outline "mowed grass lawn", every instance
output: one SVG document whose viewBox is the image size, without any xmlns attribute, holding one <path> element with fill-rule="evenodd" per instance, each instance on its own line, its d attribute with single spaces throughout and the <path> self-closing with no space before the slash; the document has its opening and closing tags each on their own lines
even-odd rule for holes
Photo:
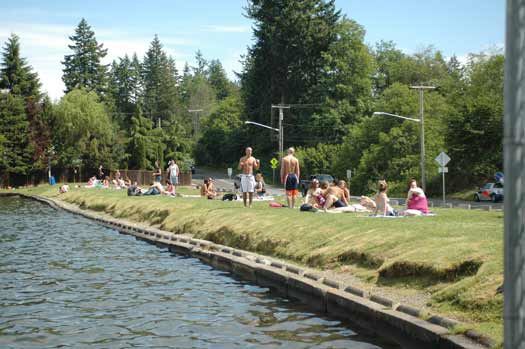
<svg viewBox="0 0 525 349">
<path fill-rule="evenodd" d="M 496 290 L 503 284 L 503 213 L 460 209 L 435 209 L 436 217 L 370 218 L 363 214 L 346 213 L 336 214 L 302 212 L 285 208 L 270 208 L 267 202 L 255 202 L 253 208 L 245 210 L 241 202 L 227 202 L 197 198 L 174 198 L 157 196 L 143 197 L 128 197 L 125 191 L 93 189 L 72 189 L 68 194 L 59 195 L 60 199 L 87 209 L 104 212 L 116 217 L 150 224 L 175 233 L 189 233 L 197 237 L 243 249 L 274 256 L 312 267 L 334 269 L 344 266 L 367 283 L 397 287 L 423 289 L 431 293 L 430 310 L 445 315 L 453 316 L 497 340 L 502 342 L 502 327 L 503 295 Z M 57 187 L 45 186 L 24 190 L 29 193 L 57 197 Z M 180 192 L 195 194 L 194 190 L 181 188 Z"/>
</svg>

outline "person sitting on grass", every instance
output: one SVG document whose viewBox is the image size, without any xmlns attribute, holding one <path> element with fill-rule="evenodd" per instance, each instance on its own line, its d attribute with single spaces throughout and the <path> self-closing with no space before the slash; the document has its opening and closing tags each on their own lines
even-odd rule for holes
<svg viewBox="0 0 525 349">
<path fill-rule="evenodd" d="M 176 196 L 175 187 L 171 181 L 169 180 L 167 180 L 166 183 L 166 188 L 164 194 L 170 196 Z"/>
<path fill-rule="evenodd" d="M 255 177 L 255 183 L 256 181 L 255 187 L 255 191 L 258 198 L 263 198 L 266 192 L 265 187 L 265 183 L 263 177 L 261 173 L 257 173 Z"/>
<path fill-rule="evenodd" d="M 63 184 L 65 185 L 60 186 L 59 190 L 59 194 L 67 193 L 69 190 L 69 185 L 67 184 Z"/>
<path fill-rule="evenodd" d="M 323 190 L 323 195 L 326 200 L 322 208 L 326 210 L 334 208 L 346 207 L 347 206 L 342 200 L 344 194 L 343 190 L 339 187 L 335 185 L 330 186 L 328 182 L 324 181 L 321 185 L 321 189 Z"/>
<path fill-rule="evenodd" d="M 339 180 L 337 184 L 338 187 L 342 189 L 343 195 L 341 199 L 342 202 L 347 206 L 351 205 L 350 204 L 350 193 L 347 185 L 345 181 L 343 180 Z"/>
<path fill-rule="evenodd" d="M 204 179 L 204 182 L 202 187 L 201 188 L 201 195 L 202 197 L 206 197 L 208 199 L 213 199 L 215 198 L 217 194 L 215 190 L 214 191 L 213 180 L 210 178 L 206 178 L 208 179 Z"/>
<path fill-rule="evenodd" d="M 110 180 L 109 176 L 106 176 L 103 181 L 102 183 L 102 187 L 106 189 L 108 189 L 110 186 Z"/>
<path fill-rule="evenodd" d="M 421 188 L 414 188 L 409 190 L 409 198 L 407 202 L 407 209 L 405 212 L 406 215 L 415 215 L 428 214 L 429 210 L 428 209 L 428 202 L 426 196 Z"/>
<path fill-rule="evenodd" d="M 307 192 L 304 200 L 304 204 L 306 204 L 310 205 L 314 208 L 321 208 L 323 207 L 326 200 L 324 198 L 322 194 L 322 191 L 319 185 L 319 180 L 317 179 L 313 179 Z"/>
<path fill-rule="evenodd" d="M 376 209 L 375 211 L 376 215 L 385 216 L 397 216 L 397 212 L 390 206 L 389 202 L 390 200 L 387 195 L 388 186 L 386 180 L 380 180 L 378 183 L 378 192 L 375 199 Z"/>
<path fill-rule="evenodd" d="M 408 204 L 415 190 L 417 190 L 419 196 L 426 197 L 422 189 L 418 187 L 416 179 L 412 178 L 411 178 L 408 183 L 408 192 L 406 202 L 407 207 L 408 209 Z"/>
</svg>

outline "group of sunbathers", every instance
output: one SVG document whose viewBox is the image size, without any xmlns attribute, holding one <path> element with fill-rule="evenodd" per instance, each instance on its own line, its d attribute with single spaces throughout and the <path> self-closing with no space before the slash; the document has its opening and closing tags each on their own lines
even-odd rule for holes
<svg viewBox="0 0 525 349">
<path fill-rule="evenodd" d="M 360 200 L 360 204 L 375 212 L 375 214 L 382 216 L 410 216 L 425 215 L 429 214 L 428 201 L 422 189 L 417 186 L 417 182 L 415 179 L 411 179 L 408 184 L 408 191 L 405 208 L 404 210 L 396 211 L 390 204 L 390 200 L 387 195 L 388 185 L 385 180 L 380 180 L 378 183 L 378 192 L 375 197 L 375 200 L 365 196 L 362 196 Z"/>
</svg>

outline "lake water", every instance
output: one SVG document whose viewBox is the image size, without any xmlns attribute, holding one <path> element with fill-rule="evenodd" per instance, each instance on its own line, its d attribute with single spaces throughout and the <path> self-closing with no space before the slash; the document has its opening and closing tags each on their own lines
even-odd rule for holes
<svg viewBox="0 0 525 349">
<path fill-rule="evenodd" d="M 175 255 L 166 250 L 98 225 L 88 219 L 53 209 L 40 203 L 23 198 L 0 198 L 0 348 L 53 348 L 60 347 L 83 348 L 348 348 L 356 349 L 395 348 L 399 346 L 374 337 L 361 335 L 343 323 L 311 313 L 298 303 L 273 296 L 267 289 L 245 283 L 212 268 L 195 259 Z"/>
</svg>

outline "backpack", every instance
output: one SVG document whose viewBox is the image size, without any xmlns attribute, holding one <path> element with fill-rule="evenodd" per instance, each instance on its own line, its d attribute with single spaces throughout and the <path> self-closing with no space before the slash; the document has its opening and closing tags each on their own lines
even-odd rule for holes
<svg viewBox="0 0 525 349">
<path fill-rule="evenodd" d="M 237 195 L 232 193 L 226 193 L 228 194 L 224 194 L 222 198 L 222 201 L 226 201 L 226 200 L 230 201 L 237 200 Z"/>
</svg>

